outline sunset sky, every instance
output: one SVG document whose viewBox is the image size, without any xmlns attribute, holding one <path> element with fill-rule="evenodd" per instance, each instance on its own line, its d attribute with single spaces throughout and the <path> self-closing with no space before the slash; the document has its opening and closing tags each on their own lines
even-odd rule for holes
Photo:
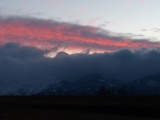
<svg viewBox="0 0 160 120">
<path fill-rule="evenodd" d="M 23 45 L 31 46 L 36 47 L 42 49 L 48 49 L 53 52 L 58 51 L 64 51 L 69 53 L 84 52 L 90 51 L 90 53 L 99 52 L 110 52 L 115 51 L 126 48 L 133 49 L 142 48 L 144 47 L 155 48 L 160 46 L 160 27 L 159 23 L 160 19 L 159 7 L 160 1 L 158 0 L 92 0 L 87 0 L 83 1 L 75 0 L 15 0 L 11 2 L 10 0 L 0 0 L 0 37 L 0 41 L 1 45 L 2 45 L 8 42 L 17 42 Z"/>
</svg>

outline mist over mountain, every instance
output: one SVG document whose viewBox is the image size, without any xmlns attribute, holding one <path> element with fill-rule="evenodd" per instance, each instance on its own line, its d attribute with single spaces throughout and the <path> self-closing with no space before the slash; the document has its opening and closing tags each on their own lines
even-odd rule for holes
<svg viewBox="0 0 160 120">
<path fill-rule="evenodd" d="M 111 53 L 99 53 L 89 54 L 79 53 L 70 55 L 64 52 L 60 52 L 53 58 L 45 57 L 44 55 L 51 51 L 46 50 L 42 50 L 32 47 L 21 46 L 16 43 L 9 43 L 0 47 L 0 91 L 1 95 L 17 94 L 18 95 L 44 94 L 61 95 L 79 95 L 83 94 L 90 95 L 97 94 L 99 90 L 107 93 L 108 94 L 117 94 L 119 90 L 123 85 L 128 86 L 124 89 L 135 89 L 135 93 L 141 91 L 142 94 L 146 92 L 152 91 L 152 89 L 158 93 L 159 89 L 158 87 L 159 81 L 159 76 L 149 77 L 145 77 L 153 74 L 153 75 L 160 72 L 160 48 L 152 49 L 140 49 L 132 51 L 126 49 Z M 143 86 L 143 90 L 139 89 Z"/>
</svg>

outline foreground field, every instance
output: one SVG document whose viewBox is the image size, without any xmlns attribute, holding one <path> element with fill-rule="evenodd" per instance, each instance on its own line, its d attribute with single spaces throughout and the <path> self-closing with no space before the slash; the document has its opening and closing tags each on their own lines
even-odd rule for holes
<svg viewBox="0 0 160 120">
<path fill-rule="evenodd" d="M 19 120 L 17 119 L 25 120 L 32 120 L 30 119 L 37 120 L 159 120 L 160 116 L 160 97 L 158 96 L 62 96 L 51 97 L 47 96 L 38 96 L 22 97 L 10 96 L 6 97 L 2 96 L 4 97 L 0 97 L 0 120 Z"/>
</svg>

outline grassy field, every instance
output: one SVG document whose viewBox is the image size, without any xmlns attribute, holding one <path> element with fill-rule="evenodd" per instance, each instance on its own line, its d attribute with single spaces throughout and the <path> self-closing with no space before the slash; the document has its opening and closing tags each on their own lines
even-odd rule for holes
<svg viewBox="0 0 160 120">
<path fill-rule="evenodd" d="M 32 120 L 30 119 L 37 120 L 159 120 L 160 116 L 160 96 L 57 96 L 53 97 L 47 96 L 32 96 L 28 97 L 20 96 L 1 96 L 0 99 L 0 120 Z"/>
</svg>

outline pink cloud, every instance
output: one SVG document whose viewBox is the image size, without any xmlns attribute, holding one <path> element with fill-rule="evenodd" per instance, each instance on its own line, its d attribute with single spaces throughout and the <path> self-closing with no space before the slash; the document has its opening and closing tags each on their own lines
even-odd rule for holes
<svg viewBox="0 0 160 120">
<path fill-rule="evenodd" d="M 54 21 L 48 20 L 43 20 L 32 18 L 0 18 L 0 45 L 2 45 L 9 42 L 17 42 L 23 45 L 36 47 L 42 49 L 52 49 L 57 46 L 66 47 L 76 51 L 81 51 L 85 49 L 91 48 L 91 50 L 95 52 L 98 51 L 104 52 L 107 51 L 114 51 L 119 50 L 124 48 L 135 49 L 141 48 L 143 47 L 147 47 L 151 48 L 160 47 L 160 43 L 159 42 L 155 42 L 140 40 L 136 40 L 126 39 L 126 38 L 122 36 L 116 37 L 111 36 L 106 32 L 101 33 L 100 31 L 103 31 L 99 28 L 92 27 L 86 26 L 82 26 L 74 24 L 62 23 Z"/>
</svg>

